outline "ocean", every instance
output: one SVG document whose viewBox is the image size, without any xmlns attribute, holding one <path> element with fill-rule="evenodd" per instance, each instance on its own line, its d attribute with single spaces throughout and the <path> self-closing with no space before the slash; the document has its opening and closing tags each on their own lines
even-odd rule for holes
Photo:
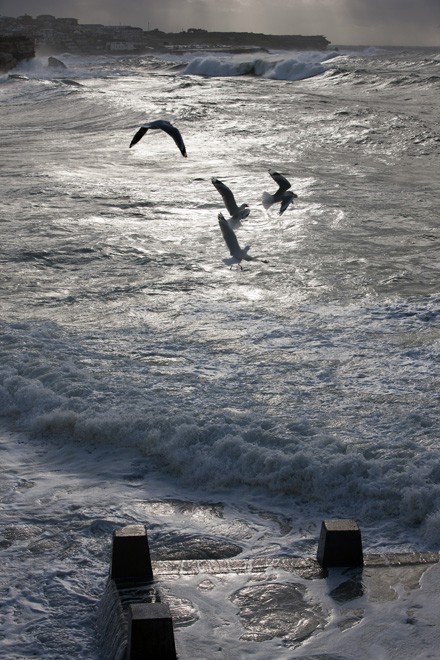
<svg viewBox="0 0 440 660">
<path fill-rule="evenodd" d="M 361 528 L 364 553 L 438 551 L 440 542 L 439 367 L 440 53 L 439 49 L 341 48 L 324 52 L 199 52 L 106 56 L 59 55 L 67 69 L 51 69 L 43 56 L 1 76 L 1 305 L 0 366 L 1 618 L 0 653 L 6 658 L 100 658 L 96 613 L 107 583 L 112 532 L 125 524 L 146 524 L 153 559 L 209 541 L 219 555 L 243 558 L 315 557 L 322 519 L 353 518 Z M 239 575 L 221 583 L 216 611 L 207 617 L 188 601 L 190 615 L 175 631 L 179 658 L 324 658 L 435 657 L 436 642 L 427 640 L 428 628 L 422 621 L 410 627 L 422 646 L 403 645 L 395 656 L 399 635 L 388 628 L 380 656 L 362 632 L 377 616 L 366 610 L 362 625 L 349 628 L 355 656 L 343 648 L 343 634 L 323 612 L 317 627 L 299 640 L 280 634 L 253 636 L 237 623 L 237 600 L 249 584 L 249 576 Z M 211 177 L 221 179 L 251 211 L 235 234 L 257 259 L 231 268 L 222 261 L 229 256 L 217 221 L 218 212 L 228 215 Z M 269 169 L 287 176 L 297 197 L 283 214 L 262 207 L 263 192 L 276 192 Z M 150 131 L 130 150 L 130 141 L 143 122 L 168 119 L 181 131 L 189 157 L 183 158 L 172 139 L 162 131 Z M 427 585 L 420 607 L 435 612 Z M 388 621 L 397 616 L 398 600 L 388 605 Z M 289 586 L 288 577 L 277 574 L 276 583 Z"/>
</svg>

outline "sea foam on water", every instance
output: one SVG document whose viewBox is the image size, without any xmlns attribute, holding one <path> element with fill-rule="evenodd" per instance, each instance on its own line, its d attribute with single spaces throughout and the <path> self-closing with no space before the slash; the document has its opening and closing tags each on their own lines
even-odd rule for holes
<svg viewBox="0 0 440 660">
<path fill-rule="evenodd" d="M 438 53 L 432 50 L 343 50 L 337 53 L 155 54 L 136 57 L 61 57 L 68 69 L 59 75 L 82 85 L 65 84 L 40 61 L 26 67 L 27 80 L 1 77 L 3 176 L 0 407 L 3 421 L 0 488 L 3 500 L 2 573 L 5 632 L 0 647 L 5 654 L 99 658 L 94 611 L 105 590 L 112 531 L 128 523 L 147 524 L 154 550 L 182 548 L 238 548 L 240 558 L 314 556 L 323 518 L 354 518 L 360 526 L 366 553 L 438 549 L 440 488 L 438 390 L 439 345 L 438 176 Z M 369 598 L 380 593 L 373 575 L 365 575 L 365 594 L 353 576 L 337 575 L 332 583 L 295 577 L 276 569 L 256 579 L 248 575 L 198 576 L 166 584 L 166 594 L 182 617 L 175 637 L 188 657 L 208 657 L 214 647 L 235 658 L 238 651 L 256 658 L 299 657 L 305 653 L 386 654 L 396 647 L 406 657 L 435 651 L 434 628 L 436 569 L 418 568 L 409 573 L 388 575 L 391 601 Z M 224 267 L 225 247 L 216 218 L 222 207 L 211 177 L 222 179 L 252 209 L 237 238 L 270 263 L 250 262 L 243 271 Z M 281 218 L 260 204 L 272 168 L 286 175 L 298 197 Z M 167 135 L 148 134 L 134 149 L 127 148 L 137 127 L 155 119 L 168 119 L 181 131 L 189 156 L 183 160 Z M 307 646 L 285 612 L 305 599 L 311 608 Z M 263 621 L 270 595 L 280 621 Z"/>
</svg>

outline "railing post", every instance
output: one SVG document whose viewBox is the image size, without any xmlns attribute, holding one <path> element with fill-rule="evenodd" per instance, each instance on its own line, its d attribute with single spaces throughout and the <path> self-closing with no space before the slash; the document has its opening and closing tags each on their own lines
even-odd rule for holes
<svg viewBox="0 0 440 660">
<path fill-rule="evenodd" d="M 355 521 L 350 519 L 338 519 L 334 520 L 324 520 L 322 523 L 317 555 L 317 559 L 321 566 L 326 567 L 363 566 L 363 555 L 360 529 Z"/>
<path fill-rule="evenodd" d="M 128 631 L 127 660 L 176 660 L 176 653 L 172 620 L 168 605 L 156 602 L 156 603 L 129 604 Z"/>
<path fill-rule="evenodd" d="M 149 581 L 153 581 L 153 575 L 147 533 L 145 526 L 137 524 L 135 525 L 128 525 L 113 532 L 113 540 L 110 577 L 115 580 L 134 579 Z"/>
</svg>

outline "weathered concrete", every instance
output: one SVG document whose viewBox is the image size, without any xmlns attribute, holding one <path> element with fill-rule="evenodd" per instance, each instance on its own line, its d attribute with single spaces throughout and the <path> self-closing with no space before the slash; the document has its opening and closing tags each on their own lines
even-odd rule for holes
<svg viewBox="0 0 440 660">
<path fill-rule="evenodd" d="M 146 529 L 144 525 L 129 525 L 115 531 L 113 535 L 113 540 L 110 577 L 116 580 L 131 580 L 129 579 L 148 581 L 153 580 L 153 575 L 147 533 Z"/>
<path fill-rule="evenodd" d="M 350 519 L 337 519 L 335 520 L 324 520 L 322 523 L 317 555 L 318 562 L 324 567 L 363 566 L 363 555 L 360 529 L 355 521 Z"/>
<path fill-rule="evenodd" d="M 129 608 L 127 657 L 131 660 L 176 660 L 176 654 L 173 627 L 171 615 L 168 605 L 156 602 L 154 603 L 143 603 L 131 604 Z"/>
<path fill-rule="evenodd" d="M 171 577 L 210 574 L 214 575 L 235 574 L 257 574 L 266 572 L 268 569 L 281 570 L 306 579 L 324 579 L 328 573 L 315 558 L 279 557 L 267 557 L 259 559 L 189 560 L 174 560 L 154 561 L 153 566 L 155 578 L 161 580 Z M 440 561 L 440 552 L 414 552 L 408 553 L 371 554 L 364 555 L 363 562 L 364 568 L 369 569 L 404 568 L 414 566 L 424 566 L 436 564 Z"/>
<path fill-rule="evenodd" d="M 325 627 L 332 616 L 338 617 L 337 630 L 344 631 L 360 622 L 365 616 L 365 603 L 376 609 L 387 606 L 390 601 L 399 599 L 401 593 L 418 592 L 423 574 L 440 561 L 439 552 L 417 553 L 363 554 L 359 528 L 353 520 L 323 521 L 323 545 L 318 550 L 317 557 L 266 557 L 250 559 L 231 558 L 213 559 L 168 559 L 150 561 L 147 534 L 144 525 L 130 525 L 114 532 L 112 571 L 120 577 L 108 580 L 101 636 L 107 645 L 125 653 L 127 660 L 141 659 L 173 660 L 177 657 L 173 627 L 183 627 L 191 632 L 177 638 L 177 648 L 182 659 L 192 657 L 192 649 L 199 644 L 198 635 L 202 634 L 205 650 L 211 646 L 209 626 L 216 626 L 216 613 L 220 598 L 225 600 L 225 614 L 228 610 L 228 602 L 237 608 L 228 624 L 232 629 L 240 625 L 240 640 L 263 641 L 278 637 L 295 646 Z M 334 537 L 338 566 L 331 560 L 327 563 L 325 542 Z M 347 554 L 339 542 L 346 534 L 351 535 L 354 549 Z M 131 555 L 131 542 L 138 559 Z M 212 644 L 216 643 L 217 636 L 213 635 Z M 244 575 L 237 583 L 237 574 Z M 323 580 L 324 588 L 317 586 Z M 325 595 L 320 602 L 318 594 Z M 407 607 L 403 598 L 401 607 Z M 225 644 L 231 643 L 226 635 Z"/>
</svg>

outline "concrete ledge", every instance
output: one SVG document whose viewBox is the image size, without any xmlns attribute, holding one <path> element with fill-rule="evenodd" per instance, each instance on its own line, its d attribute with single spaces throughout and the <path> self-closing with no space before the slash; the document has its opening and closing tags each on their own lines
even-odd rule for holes
<svg viewBox="0 0 440 660">
<path fill-rule="evenodd" d="M 252 559 L 242 560 L 236 559 L 214 560 L 169 560 L 152 562 L 155 578 L 165 578 L 169 576 L 208 574 L 243 574 L 262 573 L 269 569 L 278 569 L 310 579 L 318 579 L 326 577 L 327 572 L 316 559 L 312 558 L 280 557 L 267 557 L 263 559 Z M 429 564 L 434 564 L 440 562 L 440 553 L 436 552 L 419 553 L 415 552 L 406 554 L 399 553 L 385 554 L 372 554 L 364 556 L 364 567 L 396 567 Z"/>
<path fill-rule="evenodd" d="M 440 552 L 412 552 L 410 553 L 398 553 L 376 554 L 364 555 L 364 565 L 370 567 L 381 567 L 390 566 L 394 567 L 429 564 L 434 564 L 440 561 Z"/>
<path fill-rule="evenodd" d="M 322 568 L 314 558 L 279 557 L 266 557 L 261 559 L 235 559 L 213 560 L 175 560 L 153 561 L 154 572 L 155 576 L 163 578 L 174 575 L 220 574 L 234 574 L 261 573 L 270 568 L 282 570 L 303 575 L 312 579 L 325 577 Z"/>
</svg>

